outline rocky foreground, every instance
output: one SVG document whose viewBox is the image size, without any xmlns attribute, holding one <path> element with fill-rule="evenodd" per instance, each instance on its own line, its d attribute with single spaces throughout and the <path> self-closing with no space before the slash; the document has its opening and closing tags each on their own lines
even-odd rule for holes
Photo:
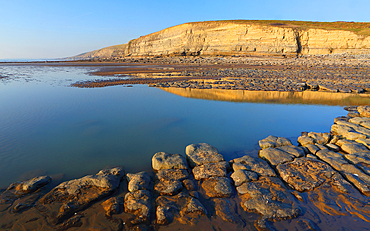
<svg viewBox="0 0 370 231">
<path fill-rule="evenodd" d="M 321 230 L 332 229 L 359 230 L 370 226 L 370 107 L 366 106 L 348 107 L 348 116 L 336 118 L 329 133 L 305 132 L 297 139 L 298 146 L 292 145 L 291 140 L 281 137 L 270 136 L 258 142 L 261 148 L 258 156 L 247 155 L 227 162 L 214 146 L 202 143 L 186 146 L 185 155 L 157 152 L 152 159 L 153 172 L 124 173 L 122 166 L 99 171 L 97 174 L 61 183 L 55 187 L 50 187 L 52 179 L 47 175 L 12 184 L 0 194 L 0 228 L 4 230 L 72 230 L 84 229 L 99 230 L 242 230 L 284 230 Z"/>
</svg>

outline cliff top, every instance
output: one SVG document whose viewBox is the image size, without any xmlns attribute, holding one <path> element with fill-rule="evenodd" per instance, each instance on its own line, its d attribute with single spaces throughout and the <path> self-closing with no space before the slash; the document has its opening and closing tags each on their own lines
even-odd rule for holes
<svg viewBox="0 0 370 231">
<path fill-rule="evenodd" d="M 212 23 L 226 23 L 249 24 L 255 24 L 269 26 L 275 26 L 292 28 L 307 29 L 314 29 L 335 30 L 344 30 L 353 32 L 359 35 L 370 36 L 370 22 L 348 22 L 344 21 L 328 22 L 301 21 L 276 20 L 220 20 L 218 21 L 205 21 L 185 23 L 186 24 Z"/>
</svg>

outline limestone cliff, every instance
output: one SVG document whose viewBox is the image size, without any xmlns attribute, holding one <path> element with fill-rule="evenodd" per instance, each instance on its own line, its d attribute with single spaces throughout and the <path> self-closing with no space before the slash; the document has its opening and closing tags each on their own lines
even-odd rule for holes
<svg viewBox="0 0 370 231">
<path fill-rule="evenodd" d="M 268 21 L 254 21 L 241 20 L 237 21 L 216 21 L 187 23 L 172 27 L 132 40 L 127 44 L 109 47 L 77 56 L 73 58 L 89 59 L 94 58 L 117 58 L 127 56 L 197 55 L 233 55 L 254 54 L 258 55 L 263 54 L 273 55 L 294 54 L 326 54 L 339 53 L 360 54 L 370 54 L 370 36 L 367 36 L 370 27 L 370 23 L 356 23 L 363 33 L 357 33 L 350 28 L 336 29 L 336 23 L 321 23 L 308 22 L 282 21 L 271 23 Z"/>
</svg>

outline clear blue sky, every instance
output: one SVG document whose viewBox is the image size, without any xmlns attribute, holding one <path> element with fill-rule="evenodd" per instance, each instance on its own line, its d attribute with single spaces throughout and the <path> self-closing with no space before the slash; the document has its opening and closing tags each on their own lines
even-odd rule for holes
<svg viewBox="0 0 370 231">
<path fill-rule="evenodd" d="M 0 0 L 0 59 L 31 58 L 53 58 L 66 57 L 112 45 L 127 43 L 129 40 L 172 26 L 188 22 L 198 21 L 243 19 L 252 20 L 294 20 L 317 21 L 370 21 L 370 0 L 252 0 L 191 0 L 181 1 L 145 0 L 141 1 L 111 0 L 96 0 L 92 1 L 70 0 Z"/>
</svg>

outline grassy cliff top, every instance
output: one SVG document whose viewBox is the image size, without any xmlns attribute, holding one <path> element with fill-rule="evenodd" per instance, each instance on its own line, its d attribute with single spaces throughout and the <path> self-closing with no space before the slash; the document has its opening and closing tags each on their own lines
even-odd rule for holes
<svg viewBox="0 0 370 231">
<path fill-rule="evenodd" d="M 276 20 L 221 20 L 219 21 L 192 22 L 188 24 L 203 23 L 213 23 L 217 22 L 226 23 L 252 24 L 276 26 L 292 28 L 307 29 L 315 29 L 336 30 L 341 30 L 350 31 L 355 33 L 359 35 L 370 36 L 370 22 L 347 22 L 343 21 L 331 22 L 324 22 L 302 21 L 298 21 Z"/>
</svg>

